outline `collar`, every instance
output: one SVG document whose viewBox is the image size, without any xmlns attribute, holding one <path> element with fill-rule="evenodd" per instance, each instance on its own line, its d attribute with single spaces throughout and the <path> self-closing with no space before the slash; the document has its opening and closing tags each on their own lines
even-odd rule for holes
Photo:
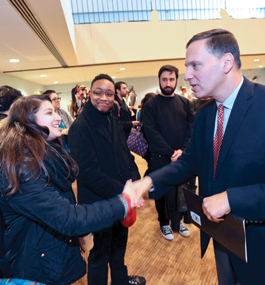
<svg viewBox="0 0 265 285">
<path fill-rule="evenodd" d="M 239 84 L 236 88 L 226 100 L 222 103 L 216 101 L 217 107 L 217 109 L 219 105 L 222 104 L 224 105 L 224 107 L 231 110 L 233 106 L 239 91 L 242 85 L 244 80 L 243 75 L 242 78 Z"/>
</svg>

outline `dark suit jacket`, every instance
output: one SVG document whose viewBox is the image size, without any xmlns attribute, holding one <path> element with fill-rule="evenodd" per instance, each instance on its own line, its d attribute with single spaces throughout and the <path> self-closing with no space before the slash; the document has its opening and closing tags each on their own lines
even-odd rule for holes
<svg viewBox="0 0 265 285">
<path fill-rule="evenodd" d="M 200 110 L 196 114 L 194 128 L 190 144 L 181 158 L 160 170 L 150 175 L 157 190 L 156 196 L 160 196 L 166 193 L 171 185 L 180 184 L 197 174 L 199 178 L 199 194 L 204 197 L 219 193 L 227 190 L 230 206 L 233 214 L 240 216 L 249 221 L 258 220 L 265 221 L 265 86 L 253 83 L 244 78 L 243 84 L 235 101 L 225 132 L 218 160 L 215 179 L 213 183 L 213 142 L 215 118 L 217 110 L 215 101 L 211 100 Z M 265 226 L 250 225 L 246 227 L 246 232 L 248 252 L 248 264 L 244 263 L 231 253 L 231 260 L 237 275 L 242 284 L 264 284 L 263 274 L 265 262 Z M 207 248 L 210 237 L 201 232 L 201 243 L 202 257 Z"/>
<path fill-rule="evenodd" d="M 106 115 L 101 114 L 92 104 L 89 100 L 81 113 L 71 126 L 68 137 L 71 154 L 73 158 L 79 165 L 79 174 L 77 178 L 78 192 L 78 199 L 79 203 L 84 203 L 88 204 L 113 197 L 121 193 L 123 189 L 125 182 L 129 179 L 135 180 L 140 178 L 137 166 L 134 161 L 134 157 L 129 153 L 122 125 L 115 117 L 111 116 L 112 130 L 112 136 L 105 127 L 104 122 Z"/>
</svg>

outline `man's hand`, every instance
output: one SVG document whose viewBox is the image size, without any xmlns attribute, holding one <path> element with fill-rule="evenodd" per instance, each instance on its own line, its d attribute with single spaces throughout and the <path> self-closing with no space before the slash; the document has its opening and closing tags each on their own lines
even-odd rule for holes
<svg viewBox="0 0 265 285">
<path fill-rule="evenodd" d="M 134 127 L 135 127 L 141 122 L 137 121 L 132 121 L 133 128 Z"/>
<path fill-rule="evenodd" d="M 141 198 L 147 193 L 148 193 L 152 186 L 152 181 L 150 177 L 147 176 L 143 178 L 143 179 L 135 181 L 132 184 L 134 188 L 137 192 L 136 198 L 134 202 L 136 204 L 134 205 L 139 205 L 141 202 Z"/>
<path fill-rule="evenodd" d="M 204 214 L 205 214 L 210 221 L 217 222 L 217 223 L 224 220 L 222 217 L 232 211 L 231 210 L 228 199 L 227 193 L 226 191 L 209 197 L 204 198 L 202 206 Z"/>
<path fill-rule="evenodd" d="M 171 157 L 171 161 L 173 162 L 177 160 L 182 154 L 183 151 L 180 149 L 177 150 L 176 149 Z"/>
<path fill-rule="evenodd" d="M 132 181 L 131 179 L 126 182 L 126 183 L 123 190 L 123 193 L 125 193 L 130 196 L 131 204 L 131 209 L 132 209 L 137 206 L 138 207 L 140 207 L 144 205 L 144 199 L 142 198 L 138 199 L 137 192 L 135 188 L 136 187 L 133 187 Z M 137 201 L 137 203 L 134 202 Z"/>
</svg>

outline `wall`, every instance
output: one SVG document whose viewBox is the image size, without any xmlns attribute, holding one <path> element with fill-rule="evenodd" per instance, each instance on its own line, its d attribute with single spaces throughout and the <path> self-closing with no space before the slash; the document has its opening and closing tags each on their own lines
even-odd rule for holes
<svg viewBox="0 0 265 285">
<path fill-rule="evenodd" d="M 23 95 L 27 96 L 32 94 L 37 91 L 42 91 L 46 90 L 44 86 L 27 81 L 13 76 L 1 73 L 0 74 L 0 86 L 4 85 L 8 85 L 21 91 Z"/>
<path fill-rule="evenodd" d="M 85 24 L 75 25 L 75 35 L 77 56 L 79 64 L 87 64 L 134 61 L 164 59 L 178 59 L 185 58 L 186 51 L 185 46 L 187 42 L 194 34 L 211 29 L 218 28 L 227 29 L 233 33 L 238 41 L 242 55 L 247 54 L 263 54 L 265 43 L 265 29 L 260 28 L 265 26 L 265 19 L 232 19 L 225 10 L 220 10 L 221 20 L 198 20 L 176 21 L 158 21 L 158 15 L 157 11 L 152 11 L 152 21 L 112 23 L 90 24 Z"/>
</svg>

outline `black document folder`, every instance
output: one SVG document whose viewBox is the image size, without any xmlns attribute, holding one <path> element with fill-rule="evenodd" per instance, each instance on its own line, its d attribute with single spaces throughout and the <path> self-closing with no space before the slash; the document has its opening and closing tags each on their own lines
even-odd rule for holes
<svg viewBox="0 0 265 285">
<path fill-rule="evenodd" d="M 202 207 L 203 198 L 186 189 L 182 187 L 186 202 L 188 210 L 190 211 L 191 219 L 194 224 L 204 232 L 210 236 L 215 240 L 241 259 L 247 263 L 247 252 L 245 230 L 245 220 L 241 218 L 237 217 L 232 214 L 224 215 L 224 221 L 217 223 L 211 221 L 207 219 L 203 212 Z"/>
</svg>

